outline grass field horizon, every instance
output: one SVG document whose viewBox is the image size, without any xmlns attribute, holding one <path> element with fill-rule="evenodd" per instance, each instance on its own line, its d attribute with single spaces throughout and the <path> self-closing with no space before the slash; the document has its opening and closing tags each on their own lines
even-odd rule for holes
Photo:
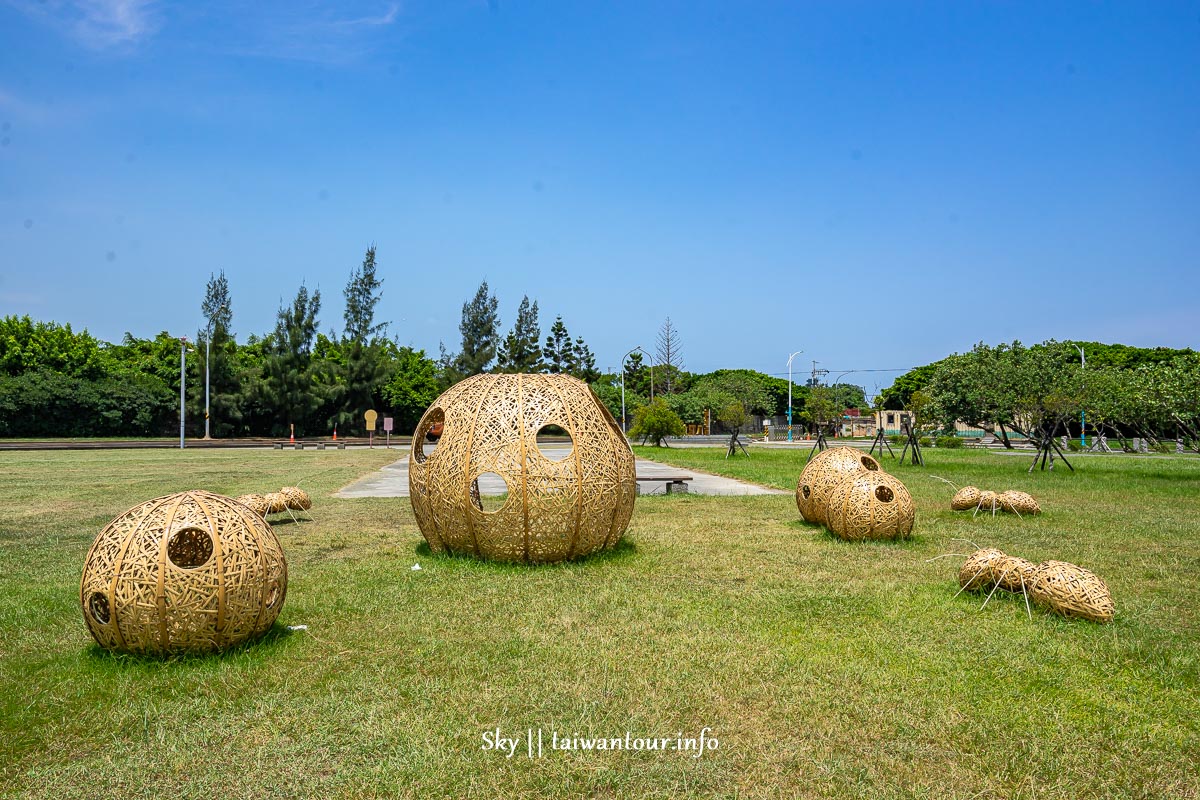
<svg viewBox="0 0 1200 800">
<path fill-rule="evenodd" d="M 0 794 L 31 797 L 470 796 L 1131 797 L 1196 796 L 1200 782 L 1198 603 L 1200 459 L 1087 458 L 1077 472 L 1025 473 L 1025 459 L 963 451 L 935 451 L 924 469 L 882 462 L 911 489 L 919 513 L 911 542 L 847 544 L 800 520 L 791 495 L 725 498 L 678 496 L 640 498 L 626 539 L 614 550 L 573 564 L 528 567 L 429 554 L 405 499 L 337 499 L 335 490 L 401 456 L 397 451 L 196 450 L 7 452 L 0 475 Z M 83 624 L 76 592 L 85 554 L 96 534 L 113 516 L 150 497 L 197 487 L 232 495 L 298 483 L 314 494 L 313 522 L 276 524 L 290 566 L 288 595 L 278 623 L 262 640 L 219 656 L 162 660 L 107 654 L 94 645 Z M 1105 627 L 1026 610 L 1020 598 L 955 595 L 959 558 L 929 559 L 971 550 L 963 539 L 1038 561 L 1054 557 L 1084 565 L 1107 580 L 1117 603 L 1117 621 Z M 531 729 L 566 737 L 694 737 L 705 727 L 721 744 L 707 753 L 556 751 L 535 759 L 483 750 L 485 731 L 520 737 Z M 791 490 L 808 450 L 752 450 L 752 457 L 724 460 L 720 449 L 635 448 L 640 456 Z M 996 489 L 1024 489 L 1039 498 L 1046 513 L 1030 520 L 949 512 L 950 487 L 929 476 Z"/>
</svg>

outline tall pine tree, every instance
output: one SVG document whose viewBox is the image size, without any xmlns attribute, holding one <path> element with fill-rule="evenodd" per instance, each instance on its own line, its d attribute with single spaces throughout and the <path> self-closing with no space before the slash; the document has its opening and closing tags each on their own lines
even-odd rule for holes
<svg viewBox="0 0 1200 800">
<path fill-rule="evenodd" d="M 497 371 L 513 373 L 536 373 L 544 371 L 543 355 L 540 343 L 540 326 L 538 320 L 538 305 L 535 300 L 531 305 L 527 294 L 519 306 L 515 323 L 499 349 Z"/>
<path fill-rule="evenodd" d="M 459 328 L 462 336 L 462 349 L 453 362 L 453 370 L 462 378 L 485 372 L 496 357 L 499 338 L 498 300 L 490 294 L 486 279 L 481 284 L 473 299 L 462 306 L 462 317 Z"/>
<path fill-rule="evenodd" d="M 375 322 L 375 309 L 382 295 L 382 280 L 376 275 L 376 249 L 373 244 L 366 251 L 362 265 L 352 271 L 344 290 L 345 304 L 344 319 L 345 325 L 341 340 L 342 360 L 337 383 L 339 396 L 336 400 L 337 411 L 333 415 L 334 421 L 343 426 L 354 426 L 366 410 L 374 408 L 381 401 L 380 393 L 390 376 L 383 337 L 387 324 Z"/>
<path fill-rule="evenodd" d="M 599 379 L 600 373 L 596 368 L 594 356 L 584 341 L 581 336 L 576 338 L 573 347 L 574 368 L 572 374 L 585 382 L 590 383 Z"/>
<path fill-rule="evenodd" d="M 575 369 L 575 348 L 560 314 L 553 324 L 543 347 L 543 352 L 547 371 L 551 373 L 572 373 Z"/>
<path fill-rule="evenodd" d="M 316 335 L 321 301 L 319 289 L 310 294 L 303 282 L 291 305 L 280 305 L 276 326 L 266 349 L 263 386 L 264 400 L 274 413 L 272 432 L 281 436 L 289 432 L 289 425 L 295 424 L 299 434 L 319 433 L 307 429 L 313 415 L 324 399 L 321 382 L 312 359 L 312 350 Z"/>
<path fill-rule="evenodd" d="M 197 333 L 198 352 L 196 380 L 192 381 L 193 386 L 203 386 L 206 366 L 209 386 L 210 431 L 213 436 L 221 437 L 236 434 L 241 417 L 240 398 L 235 360 L 236 344 L 232 330 L 232 310 L 228 281 L 223 270 L 217 275 L 210 275 L 201 309 L 207 325 Z M 203 391 L 191 393 L 189 406 L 194 404 L 194 411 L 189 409 L 189 416 L 201 422 L 197 429 L 203 431 L 204 395 Z"/>
</svg>

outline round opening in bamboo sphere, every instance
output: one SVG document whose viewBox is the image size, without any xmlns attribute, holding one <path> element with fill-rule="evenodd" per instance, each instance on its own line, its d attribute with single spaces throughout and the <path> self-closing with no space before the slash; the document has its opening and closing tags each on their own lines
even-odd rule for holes
<svg viewBox="0 0 1200 800">
<path fill-rule="evenodd" d="M 236 501 L 245 505 L 260 517 L 264 517 L 269 513 L 270 505 L 264 496 L 259 494 L 245 494 L 235 498 Z"/>
<path fill-rule="evenodd" d="M 957 491 L 951 502 L 951 509 L 957 511 L 974 509 L 978 506 L 982 492 L 977 487 L 971 486 L 965 486 Z"/>
<path fill-rule="evenodd" d="M 910 535 L 915 519 L 915 505 L 905 485 L 897 478 L 881 471 L 871 472 L 844 474 L 842 481 L 830 493 L 827 508 L 827 524 L 831 531 L 843 539 L 849 540 L 906 538 Z"/>
<path fill-rule="evenodd" d="M 806 521 L 826 525 L 827 521 L 826 507 L 830 493 L 846 474 L 880 471 L 879 463 L 869 455 L 851 447 L 833 447 L 820 452 L 806 465 L 797 482 L 796 499 L 799 511 Z"/>
<path fill-rule="evenodd" d="M 197 490 L 158 498 L 139 505 L 114 519 L 97 537 L 85 561 L 80 596 L 85 624 L 103 648 L 127 652 L 165 654 L 222 650 L 261 635 L 272 626 L 283 605 L 287 587 L 287 567 L 282 548 L 268 524 L 246 505 L 225 496 Z"/>
<path fill-rule="evenodd" d="M 298 487 L 292 486 L 280 488 L 279 493 L 283 498 L 286 508 L 293 510 L 305 511 L 311 509 L 312 505 L 311 499 L 308 493 Z"/>
<path fill-rule="evenodd" d="M 1023 516 L 1028 515 L 1035 515 L 1040 513 L 1040 507 L 1036 499 L 1024 492 L 1015 490 L 1010 490 L 1000 493 L 997 497 L 997 501 L 1003 510 L 1012 513 L 1016 513 Z"/>
<path fill-rule="evenodd" d="M 417 425 L 409 460 L 410 499 L 420 529 L 433 552 L 469 553 L 495 561 L 550 562 L 580 557 L 617 544 L 626 529 L 633 511 L 636 489 L 633 453 L 614 418 L 585 383 L 562 374 L 484 374 L 459 382 L 436 400 Z M 555 432 L 571 441 L 543 448 L 537 436 Z M 428 439 L 427 432 L 438 423 L 444 426 L 435 446 Z M 504 491 L 500 499 L 488 495 L 491 486 Z"/>
<path fill-rule="evenodd" d="M 1008 557 L 997 548 L 982 548 L 974 552 L 967 557 L 960 569 L 958 578 L 960 586 L 968 590 L 989 589 L 995 582 L 995 564 Z"/>
<path fill-rule="evenodd" d="M 1035 601 L 1066 617 L 1077 617 L 1103 623 L 1112 621 L 1116 609 L 1110 591 L 1103 580 L 1088 570 L 1070 563 L 1052 560 L 1039 563 L 1034 572 L 1030 595 Z"/>
</svg>

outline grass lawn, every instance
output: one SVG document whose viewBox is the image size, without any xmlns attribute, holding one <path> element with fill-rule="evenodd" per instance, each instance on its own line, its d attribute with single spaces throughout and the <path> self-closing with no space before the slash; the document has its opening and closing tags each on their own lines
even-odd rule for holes
<svg viewBox="0 0 1200 800">
<path fill-rule="evenodd" d="M 919 512 L 912 542 L 848 545 L 800 521 L 791 496 L 716 498 L 677 495 L 641 498 L 625 541 L 614 551 L 574 564 L 528 568 L 429 555 L 405 499 L 336 500 L 331 492 L 400 455 L 378 449 L 314 452 L 247 450 L 24 452 L 0 455 L 0 794 L 45 797 L 682 797 L 1196 797 L 1200 791 L 1200 615 L 1200 459 L 1080 458 L 1080 472 L 1025 475 L 1028 460 L 986 453 L 930 450 L 928 468 L 894 468 L 911 489 Z M 77 595 L 82 560 L 107 520 L 143 499 L 192 487 L 234 495 L 298 482 L 314 495 L 313 523 L 276 525 L 290 562 L 289 594 L 277 626 L 265 639 L 221 656 L 163 661 L 111 655 L 94 646 L 82 622 Z M 1078 563 L 1105 577 L 1116 599 L 1118 620 L 1107 627 L 1026 611 L 1018 598 L 955 595 L 958 558 L 926 559 L 971 550 L 959 537 L 1037 561 L 1053 557 Z M 722 460 L 723 450 L 638 449 L 649 457 L 792 489 L 807 451 L 752 450 L 752 458 Z M 994 489 L 1023 488 L 1039 498 L 1046 513 L 1037 518 L 972 516 L 947 510 L 952 489 L 927 475 Z M 706 726 L 719 745 L 706 752 L 549 751 L 550 736 L 695 738 Z M 521 739 L 513 758 L 483 747 L 485 731 Z M 543 730 L 547 749 L 540 759 L 525 755 L 526 729 Z"/>
</svg>

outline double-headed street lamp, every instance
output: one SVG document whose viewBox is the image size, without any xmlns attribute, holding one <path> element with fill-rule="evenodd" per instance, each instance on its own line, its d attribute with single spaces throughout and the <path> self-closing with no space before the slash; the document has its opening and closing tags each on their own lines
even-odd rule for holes
<svg viewBox="0 0 1200 800">
<path fill-rule="evenodd" d="M 790 354 L 787 360 L 789 389 L 788 392 L 788 440 L 790 443 L 793 439 L 793 432 L 792 425 L 793 419 L 792 396 L 792 362 L 795 356 L 804 352 L 801 350 Z"/>
</svg>

